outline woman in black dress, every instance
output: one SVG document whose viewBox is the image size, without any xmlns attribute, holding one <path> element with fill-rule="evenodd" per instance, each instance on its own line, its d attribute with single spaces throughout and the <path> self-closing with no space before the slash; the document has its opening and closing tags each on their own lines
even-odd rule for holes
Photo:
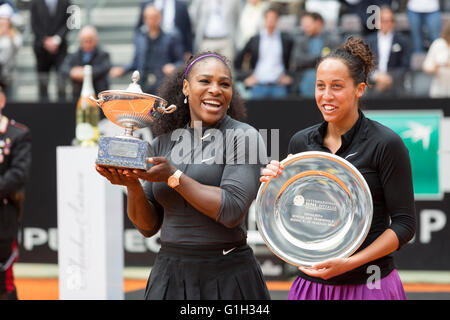
<svg viewBox="0 0 450 320">
<path fill-rule="evenodd" d="M 252 159 L 258 147 L 265 161 L 265 146 L 257 130 L 237 120 L 245 117 L 245 108 L 233 85 L 230 68 L 225 58 L 217 54 L 205 53 L 191 58 L 186 65 L 165 81 L 159 91 L 159 96 L 178 106 L 177 112 L 161 116 L 154 124 L 153 130 L 157 137 L 151 144 L 152 157 L 147 160 L 154 165 L 148 171 L 107 169 L 97 166 L 97 170 L 114 184 L 125 185 L 128 191 L 128 217 L 144 236 L 151 237 L 161 230 L 161 248 L 151 272 L 145 295 L 145 299 L 270 299 L 269 294 L 259 265 L 251 249 L 246 243 L 245 219 L 248 209 L 256 195 L 259 185 L 260 163 Z M 142 185 L 137 178 L 145 180 Z"/>
</svg>

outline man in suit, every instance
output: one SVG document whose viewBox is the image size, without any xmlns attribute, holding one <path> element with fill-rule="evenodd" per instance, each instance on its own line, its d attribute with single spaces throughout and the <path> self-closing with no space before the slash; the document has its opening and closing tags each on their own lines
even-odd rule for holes
<svg viewBox="0 0 450 320">
<path fill-rule="evenodd" d="M 139 30 L 144 25 L 143 16 L 144 9 L 150 4 L 156 7 L 161 12 L 162 20 L 162 28 L 165 33 L 172 33 L 176 29 L 181 36 L 184 55 L 187 60 L 192 53 L 193 41 L 192 27 L 187 5 L 186 1 L 180 0 L 144 0 L 140 6 L 140 13 L 138 23 L 136 29 Z"/>
<path fill-rule="evenodd" d="M 80 95 L 84 77 L 84 65 L 92 65 L 92 72 L 94 88 L 96 94 L 102 91 L 109 89 L 109 82 L 108 75 L 111 65 L 109 53 L 103 50 L 98 44 L 98 34 L 96 29 L 91 26 L 84 26 L 79 33 L 79 41 L 80 45 L 78 50 L 72 54 L 66 57 L 61 67 L 61 73 L 66 77 L 70 78 L 72 85 L 73 100 L 77 100 Z"/>
<path fill-rule="evenodd" d="M 128 66 L 111 68 L 110 75 L 113 78 L 121 77 L 127 73 L 136 70 L 140 71 L 140 83 L 145 93 L 155 94 L 164 77 L 174 72 L 175 68 L 179 66 L 183 63 L 183 47 L 178 33 L 165 33 L 161 28 L 161 18 L 160 11 L 151 4 L 145 8 L 143 16 L 146 28 L 137 32 L 135 40 L 135 54 L 133 60 Z"/>
<path fill-rule="evenodd" d="M 276 98 L 283 98 L 287 96 L 288 92 L 288 87 L 292 82 L 292 77 L 287 74 L 289 67 L 293 42 L 289 35 L 277 29 L 277 25 L 279 14 L 275 8 L 271 7 L 265 12 L 265 27 L 260 33 L 252 37 L 237 55 L 235 61 L 235 70 L 240 74 L 237 78 L 244 78 L 244 85 L 251 89 L 251 98 L 258 99 L 267 97 Z M 244 60 L 249 60 L 250 71 L 246 72 L 243 68 L 244 64 Z"/>
<path fill-rule="evenodd" d="M 368 91 L 369 96 L 398 96 L 402 94 L 404 90 L 403 81 L 404 83 L 404 74 L 409 70 L 410 56 L 410 51 L 408 47 L 408 42 L 403 35 L 395 31 L 395 17 L 394 13 L 390 7 L 382 7 L 380 11 L 380 29 L 375 33 L 370 34 L 366 39 L 366 41 L 370 47 L 376 58 L 377 64 L 376 69 L 371 77 L 371 81 L 375 84 L 373 90 Z"/>
<path fill-rule="evenodd" d="M 56 82 L 58 87 L 58 99 L 65 99 L 65 89 L 64 82 L 59 75 L 59 69 L 67 53 L 67 45 L 66 36 L 69 30 L 67 22 L 70 16 L 67 9 L 70 5 L 70 0 L 34 0 L 31 4 L 31 25 L 34 36 L 34 42 L 33 47 L 36 58 L 39 86 L 39 98 L 44 101 L 48 101 L 48 85 L 50 69 L 54 68 L 57 73 L 58 78 Z"/>
<path fill-rule="evenodd" d="M 323 18 L 319 13 L 311 12 L 306 12 L 302 15 L 300 27 L 293 31 L 293 38 L 294 44 L 291 61 L 291 71 L 296 74 L 296 78 L 298 78 L 298 89 L 301 96 L 308 97 L 314 97 L 315 91 L 315 79 L 316 75 L 315 68 L 318 61 L 322 56 L 327 54 L 341 44 L 342 40 L 338 33 L 330 31 L 324 32 L 324 22 Z"/>
</svg>

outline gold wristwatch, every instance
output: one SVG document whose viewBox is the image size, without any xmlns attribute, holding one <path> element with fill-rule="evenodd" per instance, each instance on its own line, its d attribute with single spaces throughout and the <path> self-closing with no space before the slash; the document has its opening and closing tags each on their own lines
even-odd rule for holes
<svg viewBox="0 0 450 320">
<path fill-rule="evenodd" d="M 168 178 L 167 183 L 170 187 L 175 188 L 180 184 L 179 180 L 181 175 L 184 173 L 183 172 L 179 170 L 176 170 L 174 174 L 173 174 Z"/>
</svg>

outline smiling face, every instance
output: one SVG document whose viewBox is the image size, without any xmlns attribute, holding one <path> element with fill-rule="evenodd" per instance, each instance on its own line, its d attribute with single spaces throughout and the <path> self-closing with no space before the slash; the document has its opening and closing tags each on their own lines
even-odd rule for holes
<svg viewBox="0 0 450 320">
<path fill-rule="evenodd" d="M 189 72 L 188 79 L 183 81 L 183 94 L 188 97 L 190 111 L 191 121 L 202 121 L 204 126 L 213 126 L 224 118 L 226 114 L 230 104 L 232 96 L 232 83 L 230 71 L 224 63 L 216 58 L 211 57 L 202 59 L 194 64 Z"/>
<path fill-rule="evenodd" d="M 353 78 L 350 76 L 349 69 L 341 59 L 331 58 L 327 58 L 320 63 L 317 69 L 315 95 L 317 105 L 323 116 L 324 120 L 340 129 L 347 130 L 351 128 L 358 118 L 358 100 L 363 95 L 365 88 L 365 83 L 360 83 L 355 85 Z"/>
</svg>

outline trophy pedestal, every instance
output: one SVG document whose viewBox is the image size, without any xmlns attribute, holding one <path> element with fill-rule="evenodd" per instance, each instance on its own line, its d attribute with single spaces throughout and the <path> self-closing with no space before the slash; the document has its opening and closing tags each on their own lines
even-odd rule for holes
<svg viewBox="0 0 450 320">
<path fill-rule="evenodd" d="M 150 147 L 148 142 L 136 138 L 124 136 L 117 136 L 115 137 L 100 137 L 99 142 L 97 159 L 95 163 L 100 165 L 120 168 L 137 169 L 148 170 L 150 165 L 146 161 L 146 159 L 149 155 Z"/>
<path fill-rule="evenodd" d="M 94 161 L 97 155 L 97 148 L 67 147 L 57 147 L 57 197 L 59 288 L 59 298 L 63 300 L 95 299 L 102 300 L 124 300 L 123 277 L 124 258 L 123 253 L 123 189 L 114 185 L 97 173 L 94 167 Z"/>
</svg>

